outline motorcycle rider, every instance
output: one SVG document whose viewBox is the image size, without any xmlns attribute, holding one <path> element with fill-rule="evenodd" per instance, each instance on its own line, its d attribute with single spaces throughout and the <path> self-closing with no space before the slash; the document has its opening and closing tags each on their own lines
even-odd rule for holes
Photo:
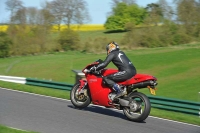
<svg viewBox="0 0 200 133">
<path fill-rule="evenodd" d="M 106 85 L 114 90 L 117 94 L 115 97 L 115 99 L 120 97 L 121 96 L 125 95 L 126 92 L 121 89 L 121 87 L 115 82 L 122 82 L 131 78 L 136 75 L 136 69 L 132 63 L 123 51 L 120 50 L 119 46 L 115 41 L 111 42 L 106 46 L 107 56 L 105 60 L 101 63 L 100 63 L 94 68 L 96 72 L 97 71 L 100 70 L 104 68 L 112 61 L 114 65 L 118 68 L 118 72 L 113 74 L 108 75 L 103 78 L 103 80 L 106 84 Z"/>
</svg>

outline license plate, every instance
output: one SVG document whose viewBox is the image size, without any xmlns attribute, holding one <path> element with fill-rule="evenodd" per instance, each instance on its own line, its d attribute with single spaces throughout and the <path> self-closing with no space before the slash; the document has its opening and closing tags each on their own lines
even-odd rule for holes
<svg viewBox="0 0 200 133">
<path fill-rule="evenodd" d="M 148 88 L 150 92 L 152 95 L 156 95 L 156 88 L 151 88 L 149 85 Z"/>
</svg>

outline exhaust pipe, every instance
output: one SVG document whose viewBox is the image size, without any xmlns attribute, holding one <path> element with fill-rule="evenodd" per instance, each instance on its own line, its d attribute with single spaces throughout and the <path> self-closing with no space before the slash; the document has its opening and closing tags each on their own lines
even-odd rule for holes
<svg viewBox="0 0 200 133">
<path fill-rule="evenodd" d="M 124 99 L 119 99 L 119 102 L 121 106 L 129 106 L 129 101 Z"/>
<path fill-rule="evenodd" d="M 137 88 L 141 89 L 139 88 L 146 88 L 148 86 L 155 86 L 158 84 L 156 82 L 152 80 L 147 80 L 149 81 L 139 82 L 141 83 L 132 84 L 132 88 L 134 89 Z"/>
</svg>

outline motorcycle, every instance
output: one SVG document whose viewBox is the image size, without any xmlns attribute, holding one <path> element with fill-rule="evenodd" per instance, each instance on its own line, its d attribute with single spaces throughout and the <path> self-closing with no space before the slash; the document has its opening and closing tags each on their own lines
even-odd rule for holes
<svg viewBox="0 0 200 133">
<path fill-rule="evenodd" d="M 133 77 L 123 82 L 117 82 L 126 93 L 126 94 L 116 99 L 114 97 L 116 96 L 116 92 L 111 88 L 107 87 L 103 81 L 103 77 L 110 74 L 115 73 L 119 70 L 111 69 L 103 69 L 99 71 L 94 71 L 91 69 L 103 60 L 101 60 L 100 59 L 88 65 L 81 71 L 85 74 L 86 79 L 82 79 L 80 80 L 76 83 L 75 84 L 71 90 L 70 94 L 70 98 L 73 105 L 77 108 L 82 109 L 86 107 L 92 102 L 93 104 L 103 106 L 107 108 L 113 108 L 121 110 L 123 110 L 124 115 L 128 118 L 126 119 L 137 122 L 141 122 L 145 120 L 149 115 L 150 114 L 151 106 L 149 98 L 144 94 L 140 92 L 138 92 L 138 90 L 143 88 L 147 88 L 149 89 L 151 94 L 155 95 L 156 88 L 157 84 L 157 78 L 153 76 L 145 74 L 137 74 Z"/>
</svg>

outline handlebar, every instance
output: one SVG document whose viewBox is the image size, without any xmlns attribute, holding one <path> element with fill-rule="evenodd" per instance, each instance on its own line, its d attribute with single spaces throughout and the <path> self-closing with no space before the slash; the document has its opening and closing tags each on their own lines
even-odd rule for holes
<svg viewBox="0 0 200 133">
<path fill-rule="evenodd" d="M 82 71 L 83 73 L 87 73 L 100 74 L 101 76 L 101 70 L 97 71 L 95 69 L 94 73 L 92 69 L 94 66 L 98 66 L 96 65 L 102 62 L 104 62 L 100 59 L 96 60 L 98 61 L 93 62 L 93 63 L 86 66 Z"/>
<path fill-rule="evenodd" d="M 84 69 L 83 72 L 85 73 L 89 73 L 97 75 L 101 75 L 99 76 L 103 77 L 103 74 L 102 76 L 101 71 L 104 69 L 97 71 L 93 71 L 90 69 Z"/>
</svg>

